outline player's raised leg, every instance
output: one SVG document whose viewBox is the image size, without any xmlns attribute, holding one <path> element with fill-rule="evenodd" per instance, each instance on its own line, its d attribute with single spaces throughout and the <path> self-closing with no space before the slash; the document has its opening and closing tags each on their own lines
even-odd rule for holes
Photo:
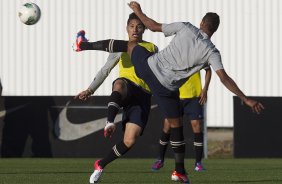
<svg viewBox="0 0 282 184">
<path fill-rule="evenodd" d="M 89 42 L 85 37 L 85 32 L 86 31 L 82 30 L 78 32 L 76 37 L 76 41 L 73 45 L 73 50 L 77 52 L 83 51 L 86 50 L 98 50 L 112 53 L 117 52 L 127 52 L 130 57 L 133 49 L 137 44 L 136 42 L 131 42 L 123 40 L 118 40 L 110 39 L 93 42 Z"/>
</svg>

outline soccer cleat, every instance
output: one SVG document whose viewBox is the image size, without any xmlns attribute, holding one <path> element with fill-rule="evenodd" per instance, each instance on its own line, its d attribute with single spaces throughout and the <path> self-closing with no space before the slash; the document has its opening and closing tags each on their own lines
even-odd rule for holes
<svg viewBox="0 0 282 184">
<path fill-rule="evenodd" d="M 92 183 L 98 183 L 99 180 L 102 174 L 103 170 L 99 165 L 100 160 L 96 160 L 98 161 L 95 161 L 94 166 L 94 171 L 90 177 L 89 182 Z"/>
<path fill-rule="evenodd" d="M 164 166 L 164 162 L 162 160 L 158 160 L 153 164 L 151 169 L 154 171 L 156 171 L 160 169 Z"/>
<path fill-rule="evenodd" d="M 82 50 L 80 47 L 80 46 L 82 42 L 86 42 L 88 41 L 85 37 L 85 32 L 86 31 L 82 30 L 78 32 L 76 37 L 76 41 L 74 45 L 73 43 L 73 50 L 77 52 L 83 51 Z"/>
<path fill-rule="evenodd" d="M 197 162 L 196 161 L 194 170 L 197 171 L 202 171 L 206 170 L 203 166 L 201 162 Z"/>
<path fill-rule="evenodd" d="M 114 123 L 110 122 L 108 122 L 107 120 L 106 125 L 104 129 L 104 137 L 107 138 L 111 138 L 116 128 L 116 125 Z"/>
<path fill-rule="evenodd" d="M 187 174 L 184 174 L 178 173 L 175 171 L 174 170 L 171 176 L 171 180 L 174 181 L 181 182 L 182 183 L 191 184 L 188 178 Z"/>
</svg>

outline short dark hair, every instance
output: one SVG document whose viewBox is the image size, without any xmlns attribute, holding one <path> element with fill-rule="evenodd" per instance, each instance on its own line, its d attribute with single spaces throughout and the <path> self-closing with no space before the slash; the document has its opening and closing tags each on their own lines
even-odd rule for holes
<svg viewBox="0 0 282 184">
<path fill-rule="evenodd" d="M 220 23 L 220 19 L 218 15 L 217 14 L 212 12 L 208 12 L 203 18 L 204 19 L 202 19 L 207 29 L 213 34 L 218 28 Z"/>
<path fill-rule="evenodd" d="M 135 13 L 131 13 L 130 15 L 129 13 L 129 17 L 127 21 L 127 25 L 129 25 L 130 21 L 134 19 L 139 20 L 146 29 L 146 27 L 145 26 L 140 19 Z"/>
</svg>

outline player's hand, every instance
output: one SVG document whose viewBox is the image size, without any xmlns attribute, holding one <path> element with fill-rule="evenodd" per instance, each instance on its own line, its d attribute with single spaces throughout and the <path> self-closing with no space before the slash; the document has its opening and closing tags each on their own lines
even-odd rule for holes
<svg viewBox="0 0 282 184">
<path fill-rule="evenodd" d="M 261 112 L 264 108 L 264 107 L 261 103 L 251 99 L 247 98 L 244 102 L 245 102 L 245 104 L 249 106 L 252 110 L 254 112 L 258 114 L 262 113 Z"/>
<path fill-rule="evenodd" d="M 75 99 L 79 99 L 84 101 L 88 99 L 88 97 L 89 99 L 92 94 L 92 92 L 88 89 L 86 90 L 85 90 L 81 92 L 73 98 Z"/>
<path fill-rule="evenodd" d="M 202 91 L 199 97 L 200 97 L 199 103 L 201 104 L 199 105 L 204 105 L 207 101 L 207 91 L 206 90 L 202 90 Z"/>
<path fill-rule="evenodd" d="M 140 5 L 140 4 L 135 1 L 130 1 L 132 2 L 128 3 L 128 5 L 135 13 L 140 12 L 142 12 Z"/>
</svg>

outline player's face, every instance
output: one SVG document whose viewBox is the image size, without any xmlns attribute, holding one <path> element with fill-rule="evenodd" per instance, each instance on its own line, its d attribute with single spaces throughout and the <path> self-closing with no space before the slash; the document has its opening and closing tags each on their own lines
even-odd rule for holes
<svg viewBox="0 0 282 184">
<path fill-rule="evenodd" d="M 136 42 L 142 41 L 142 37 L 145 30 L 145 28 L 141 22 L 142 21 L 140 21 L 136 19 L 132 19 L 127 26 L 127 30 L 129 39 L 129 41 L 138 41 Z"/>
</svg>

